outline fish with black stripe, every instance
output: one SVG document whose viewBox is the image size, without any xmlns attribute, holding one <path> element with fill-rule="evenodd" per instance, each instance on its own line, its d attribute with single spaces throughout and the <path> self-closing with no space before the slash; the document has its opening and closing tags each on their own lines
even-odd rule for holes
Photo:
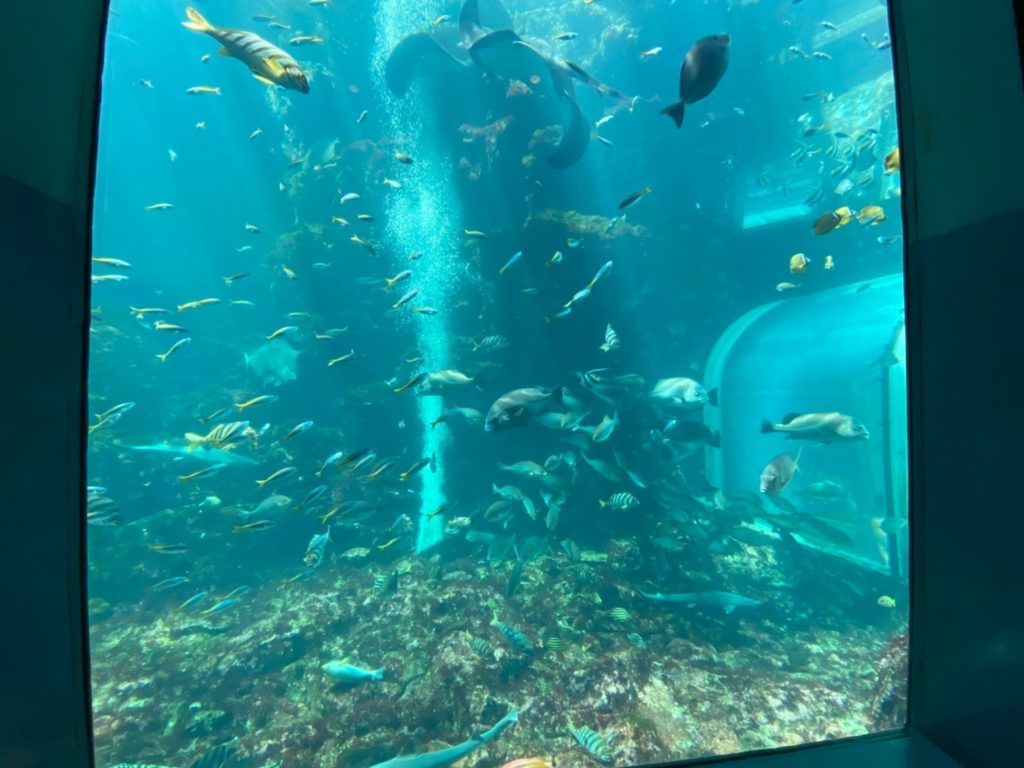
<svg viewBox="0 0 1024 768">
<path fill-rule="evenodd" d="M 189 7 L 185 10 L 189 20 L 182 25 L 194 31 L 202 32 L 212 37 L 223 45 L 218 53 L 238 59 L 246 65 L 257 79 L 267 84 L 277 85 L 304 93 L 308 93 L 310 89 L 307 76 L 295 59 L 291 56 L 254 33 L 242 30 L 220 29 L 209 23 L 196 9 Z"/>
</svg>

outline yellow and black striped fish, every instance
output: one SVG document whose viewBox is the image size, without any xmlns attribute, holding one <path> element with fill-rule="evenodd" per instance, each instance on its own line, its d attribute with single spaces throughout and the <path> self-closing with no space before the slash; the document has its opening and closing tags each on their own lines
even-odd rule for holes
<svg viewBox="0 0 1024 768">
<path fill-rule="evenodd" d="M 257 79 L 268 84 L 274 84 L 304 93 L 308 93 L 310 89 L 307 77 L 296 60 L 291 56 L 254 33 L 242 30 L 218 29 L 211 24 L 196 10 L 190 7 L 185 10 L 189 20 L 182 25 L 187 28 L 208 34 L 223 45 L 219 52 L 223 55 L 231 56 L 243 62 Z"/>
</svg>

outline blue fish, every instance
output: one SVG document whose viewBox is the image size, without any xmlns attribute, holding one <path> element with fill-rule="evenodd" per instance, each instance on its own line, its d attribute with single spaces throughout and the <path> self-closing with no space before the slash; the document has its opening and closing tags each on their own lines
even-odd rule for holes
<svg viewBox="0 0 1024 768">
<path fill-rule="evenodd" d="M 348 683 L 354 684 L 369 681 L 383 681 L 384 669 L 368 670 L 341 661 L 333 660 L 322 665 L 322 670 L 330 677 Z"/>
<path fill-rule="evenodd" d="M 208 591 L 200 591 L 189 598 L 179 606 L 179 610 L 183 610 L 193 606 L 205 600 L 208 595 Z"/>
<path fill-rule="evenodd" d="M 202 612 L 203 615 L 207 615 L 221 612 L 233 606 L 237 603 L 237 600 L 233 598 L 228 598 L 220 601 L 209 608 Z"/>
<path fill-rule="evenodd" d="M 319 471 L 315 473 L 318 477 L 322 475 L 325 470 L 331 465 L 341 460 L 344 456 L 344 451 L 338 451 L 331 454 L 323 463 Z"/>
<path fill-rule="evenodd" d="M 489 742 L 497 738 L 508 726 L 518 721 L 518 709 L 513 707 L 501 720 L 488 730 L 472 737 L 464 742 L 445 749 L 402 757 L 398 757 L 374 765 L 370 768 L 444 768 L 452 764 Z"/>
<path fill-rule="evenodd" d="M 523 256 L 523 251 L 518 251 L 500 268 L 498 274 L 502 275 Z"/>
</svg>

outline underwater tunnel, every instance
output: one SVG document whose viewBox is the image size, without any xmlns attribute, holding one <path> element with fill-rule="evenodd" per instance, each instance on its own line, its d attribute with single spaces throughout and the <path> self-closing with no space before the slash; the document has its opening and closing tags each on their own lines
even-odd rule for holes
<svg viewBox="0 0 1024 768">
<path fill-rule="evenodd" d="M 733 25 L 731 74 L 782 65 L 805 73 L 770 98 L 723 78 L 720 103 L 689 103 L 680 133 L 641 98 L 592 128 L 610 96 L 578 73 L 571 99 L 560 52 L 594 80 L 635 84 L 658 70 L 674 87 L 691 32 L 655 35 L 614 0 L 567 5 L 552 27 L 547 4 L 481 1 L 479 26 L 461 26 L 460 3 L 286 3 L 201 5 L 212 21 L 260 30 L 309 71 L 308 89 L 263 86 L 208 39 L 184 28 L 186 2 L 138 18 L 129 4 L 43 1 L 8 9 L 6 99 L 0 166 L 4 200 L 5 517 L 0 767 L 25 768 L 347 765 L 496 765 L 558 753 L 561 764 L 1020 766 L 1024 639 L 1019 590 L 1020 355 L 1024 133 L 1021 8 L 1007 0 L 941 9 L 919 0 L 833 4 L 709 3 L 700 25 Z M 819 237 L 809 231 L 820 206 L 807 171 L 831 176 L 834 127 L 867 102 L 883 105 L 855 135 L 899 134 L 900 174 L 862 176 L 844 193 L 884 198 L 891 230 L 855 220 Z M 878 716 L 867 729 L 840 704 L 780 743 L 741 720 L 718 732 L 692 725 L 694 699 L 709 723 L 744 709 L 764 691 L 873 706 Z M 544 387 L 576 421 L 535 454 L 540 425 L 493 431 L 468 423 L 511 387 Z M 626 372 L 699 378 L 714 402 L 650 419 L 648 397 L 609 377 L 613 362 Z M 832 687 L 815 687 L 817 641 L 773 655 L 770 633 L 825 637 L 836 623 L 874 652 L 892 636 L 878 666 L 843 668 L 842 647 L 828 648 Z M 821 123 L 787 119 L 796 156 L 751 165 L 749 127 L 783 95 Z M 802 415 L 836 412 L 864 429 L 847 442 L 788 439 Z M 735 31 L 737 15 L 763 13 L 804 37 L 754 42 Z M 611 152 L 627 152 L 655 189 L 616 209 L 623 179 Z M 407 39 L 418 82 L 402 97 L 388 84 L 387 54 Z M 757 493 L 757 477 L 774 453 L 800 466 L 785 493 Z M 685 220 L 668 252 L 689 270 L 674 273 L 646 238 L 677 216 Z M 892 47 L 891 73 L 838 65 L 857 52 Z M 644 161 L 636 145 L 660 146 L 681 135 L 686 152 Z M 683 452 L 681 430 L 704 428 L 721 443 Z M 246 358 L 269 344 L 291 352 L 256 371 Z M 467 30 L 480 49 L 464 59 L 447 35 Z M 506 270 L 518 236 L 541 242 Z M 157 77 L 145 68 L 154 49 L 168 54 Z M 526 458 L 516 481 L 493 468 Z M 655 215 L 663 189 L 674 196 L 662 219 Z M 586 145 L 575 169 L 555 165 Z M 725 306 L 720 323 L 694 308 Z M 290 77 L 270 60 L 261 77 Z M 670 687 L 685 674 L 686 702 Z M 682 159 L 703 170 L 697 186 Z M 690 557 L 709 573 L 682 571 Z M 171 144 L 160 130 L 181 123 Z"/>
</svg>

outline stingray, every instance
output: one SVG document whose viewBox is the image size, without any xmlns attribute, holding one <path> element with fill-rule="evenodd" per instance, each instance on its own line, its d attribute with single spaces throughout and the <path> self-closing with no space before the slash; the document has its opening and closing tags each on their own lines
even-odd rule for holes
<svg viewBox="0 0 1024 768">
<path fill-rule="evenodd" d="M 577 162 L 583 155 L 590 141 L 590 126 L 577 101 L 574 82 L 578 80 L 601 94 L 625 100 L 625 95 L 599 81 L 580 67 L 561 56 L 544 40 L 520 36 L 512 28 L 512 19 L 498 1 L 487 2 L 489 19 L 496 28 L 485 27 L 481 22 L 480 0 L 463 0 L 458 27 L 444 25 L 429 32 L 415 33 L 403 39 L 389 55 L 385 73 L 387 85 L 396 96 L 402 97 L 418 77 L 445 78 L 458 68 L 477 69 L 489 76 L 528 83 L 536 96 L 558 102 L 563 107 L 562 138 L 547 159 L 555 168 L 565 168 Z"/>
</svg>

